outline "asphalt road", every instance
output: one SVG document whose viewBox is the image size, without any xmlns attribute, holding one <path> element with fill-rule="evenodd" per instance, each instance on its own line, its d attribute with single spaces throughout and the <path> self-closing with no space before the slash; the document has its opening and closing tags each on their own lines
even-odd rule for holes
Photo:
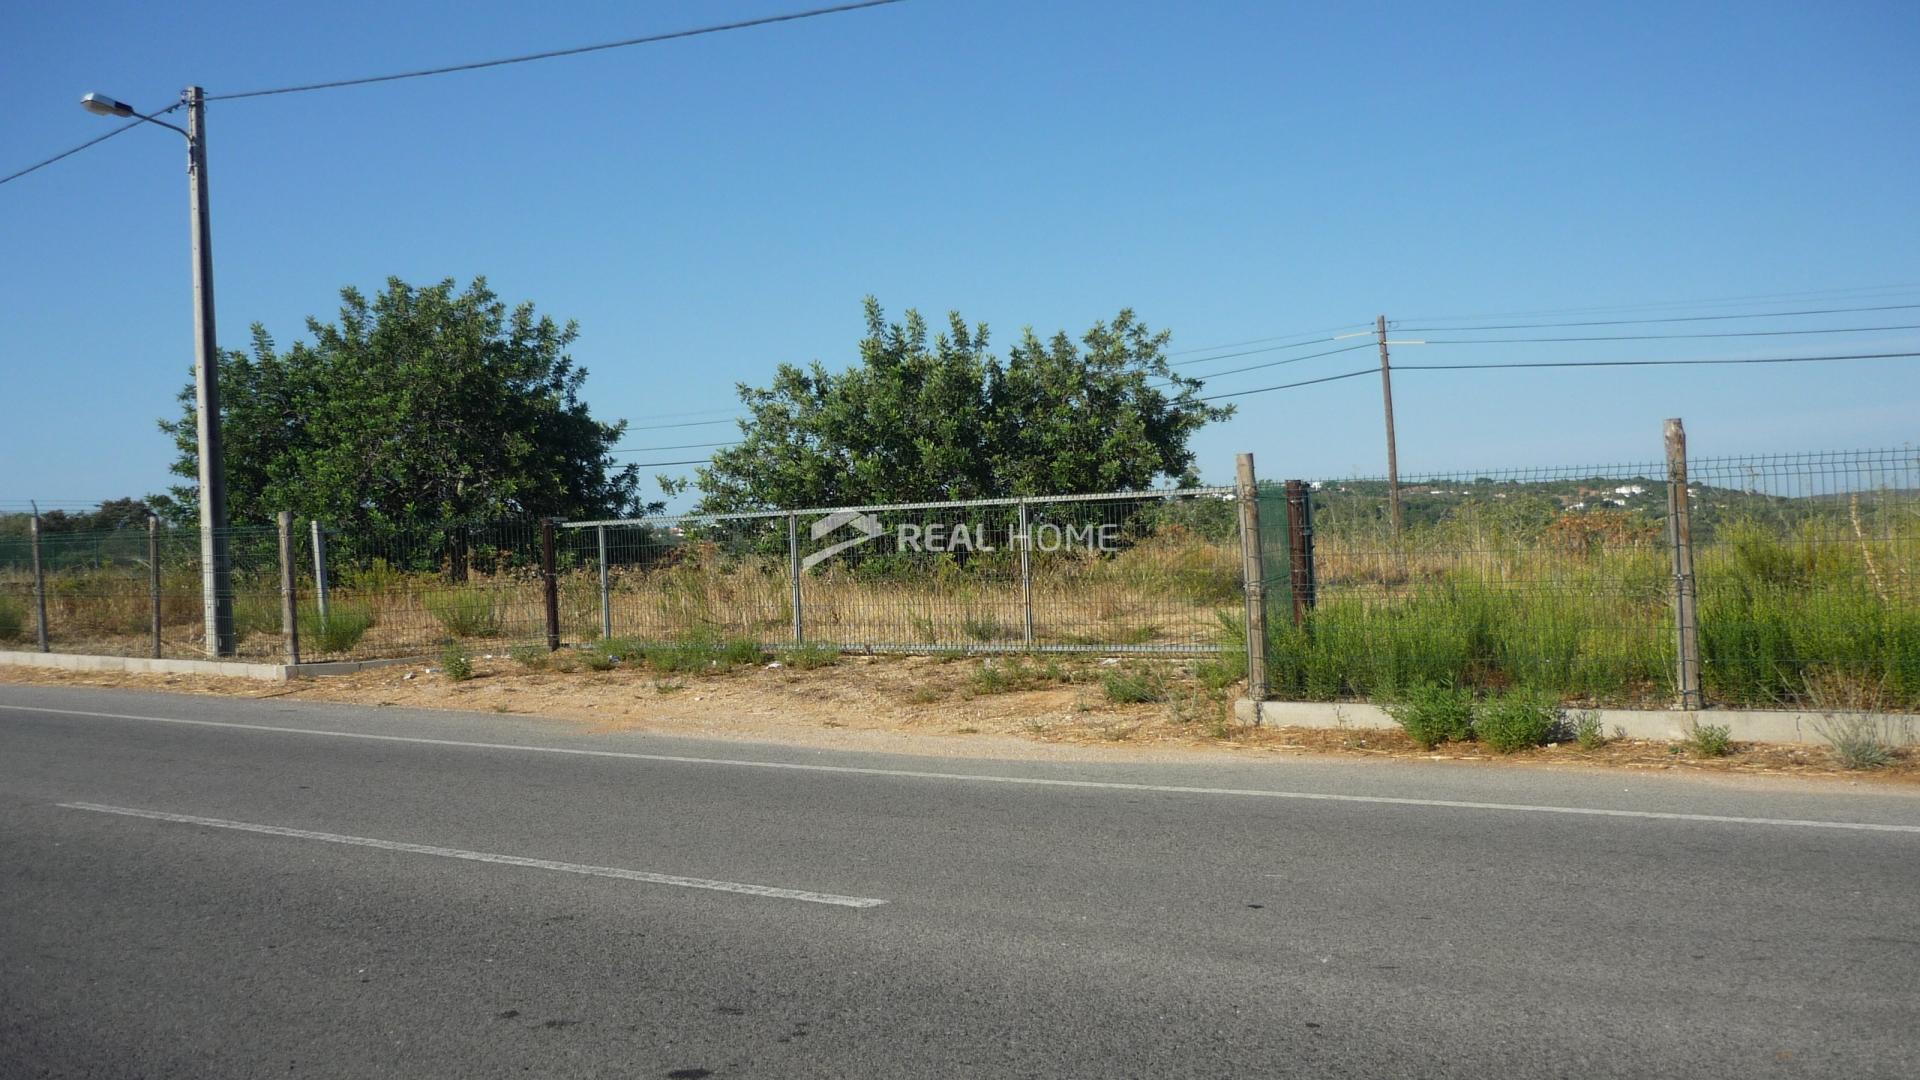
<svg viewBox="0 0 1920 1080">
<path fill-rule="evenodd" d="M 1920 1074 L 1920 798 L 1867 785 L 1736 784 L 1634 774 L 1316 761 L 1071 764 L 860 755 L 616 734 L 525 718 L 0 686 L 0 1075 L 247 1077 L 713 1076 L 1910 1077 Z"/>
</svg>

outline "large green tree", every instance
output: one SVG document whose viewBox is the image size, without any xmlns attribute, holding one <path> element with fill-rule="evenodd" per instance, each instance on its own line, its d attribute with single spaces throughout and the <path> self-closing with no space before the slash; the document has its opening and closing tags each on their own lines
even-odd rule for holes
<svg viewBox="0 0 1920 1080">
<path fill-rule="evenodd" d="M 889 324 L 876 299 L 865 300 L 867 333 L 859 346 L 859 363 L 839 371 L 782 364 L 767 388 L 738 387 L 749 415 L 741 421 L 742 441 L 718 452 L 698 476 L 706 512 L 1142 489 L 1164 479 L 1188 487 L 1198 482 L 1188 441 L 1205 423 L 1231 416 L 1231 407 L 1211 407 L 1198 398 L 1200 381 L 1178 375 L 1165 359 L 1168 332 L 1153 332 L 1128 309 L 1074 339 L 1062 331 L 1043 341 L 1028 328 L 1002 361 L 988 351 L 988 328 L 950 314 L 947 332 L 932 336 L 919 313 L 909 310 L 903 323 Z"/>
<path fill-rule="evenodd" d="M 262 327 L 254 325 L 251 352 L 226 351 L 219 357 L 229 515 L 236 524 L 268 522 L 281 509 L 327 521 L 351 532 L 527 515 L 610 516 L 639 511 L 636 469 L 615 464 L 610 451 L 626 425 L 595 420 L 579 394 L 586 374 L 566 352 L 578 335 L 576 323 L 560 324 L 525 302 L 509 309 L 480 277 L 460 291 L 451 279 L 421 288 L 394 278 L 371 300 L 352 287 L 342 290 L 338 322 L 306 321 L 312 339 L 282 351 Z M 180 450 L 172 472 L 193 479 L 198 466 L 193 387 L 181 390 L 182 416 L 160 422 Z M 189 483 L 153 500 L 167 516 L 187 522 L 197 513 L 197 487 Z"/>
</svg>

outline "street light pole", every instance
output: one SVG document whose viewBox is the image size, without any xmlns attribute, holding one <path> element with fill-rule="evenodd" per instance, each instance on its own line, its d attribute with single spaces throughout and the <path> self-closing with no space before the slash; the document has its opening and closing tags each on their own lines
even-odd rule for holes
<svg viewBox="0 0 1920 1080">
<path fill-rule="evenodd" d="M 207 652 L 212 657 L 230 656 L 236 651 L 218 374 L 218 352 L 215 322 L 203 88 L 189 85 L 184 92 L 187 112 L 196 355 L 195 359 L 199 500 L 204 619 Z"/>
<path fill-rule="evenodd" d="M 176 131 L 187 138 L 195 337 L 195 368 L 199 498 L 205 649 L 214 658 L 233 655 L 236 646 L 218 380 L 218 355 L 214 311 L 203 88 L 190 85 L 181 98 L 189 115 L 184 129 L 97 93 L 85 94 L 81 105 L 97 115 L 136 119 Z"/>
</svg>

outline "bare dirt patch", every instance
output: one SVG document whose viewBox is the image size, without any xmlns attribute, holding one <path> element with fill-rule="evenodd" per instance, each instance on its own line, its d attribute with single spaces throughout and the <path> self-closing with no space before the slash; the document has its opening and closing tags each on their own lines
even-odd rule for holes
<svg viewBox="0 0 1920 1080">
<path fill-rule="evenodd" d="M 1920 782 L 1920 756 L 1908 747 L 1883 769 L 1849 771 L 1838 766 L 1824 746 L 1737 743 L 1724 758 L 1695 757 L 1677 742 L 1618 738 L 1590 751 L 1568 742 L 1502 755 L 1468 741 L 1422 751 L 1400 731 L 1246 726 L 1232 720 L 1232 688 L 1210 689 L 1192 661 L 1048 660 L 846 656 L 829 665 L 804 670 L 777 663 L 750 664 L 722 673 L 665 673 L 622 665 L 610 670 L 533 669 L 504 656 L 479 656 L 471 680 L 451 680 L 431 662 L 281 684 L 207 676 L 72 672 L 0 667 L 0 683 L 83 686 L 348 703 L 367 706 L 485 711 L 550 718 L 597 731 L 627 730 L 916 753 L 1002 757 L 1187 755 L 1208 750 L 1230 754 L 1324 755 L 1487 764 L 1667 771 L 1722 775 L 1825 777 L 1900 783 Z M 1154 700 L 1116 703 L 1143 685 Z"/>
</svg>

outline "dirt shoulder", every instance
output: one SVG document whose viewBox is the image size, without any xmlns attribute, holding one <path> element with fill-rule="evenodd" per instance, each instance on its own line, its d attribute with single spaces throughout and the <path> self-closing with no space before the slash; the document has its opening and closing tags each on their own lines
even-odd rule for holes
<svg viewBox="0 0 1920 1080">
<path fill-rule="evenodd" d="M 1591 751 L 1568 742 L 1501 756 L 1471 742 L 1422 751 L 1400 732 L 1249 726 L 1232 721 L 1230 687 L 1210 687 L 1191 662 L 1046 661 L 958 658 L 845 656 L 828 665 L 801 670 L 779 662 L 744 665 L 722 673 L 669 674 L 643 669 L 588 670 L 570 658 L 538 670 L 502 656 L 478 656 L 471 679 L 455 681 L 434 664 L 420 663 L 284 684 L 201 676 L 70 672 L 0 667 L 0 683 L 102 687 L 260 698 L 283 697 L 371 706 L 496 712 L 543 717 L 601 731 L 620 730 L 942 756 L 1042 758 L 1322 755 L 1508 765 L 1843 779 L 1898 784 L 1920 783 L 1920 757 L 1910 747 L 1886 767 L 1868 771 L 1842 770 L 1822 746 L 1737 743 L 1726 757 L 1700 758 L 1664 740 L 1617 739 Z"/>
</svg>

